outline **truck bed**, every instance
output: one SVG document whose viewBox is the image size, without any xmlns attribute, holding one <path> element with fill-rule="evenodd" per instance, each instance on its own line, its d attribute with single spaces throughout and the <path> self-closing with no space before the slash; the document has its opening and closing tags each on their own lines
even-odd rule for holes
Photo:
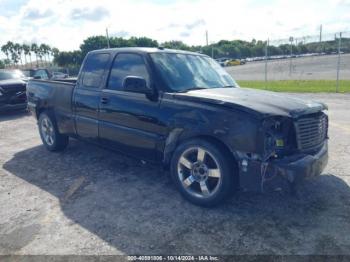
<svg viewBox="0 0 350 262">
<path fill-rule="evenodd" d="M 61 132 L 71 132 L 75 133 L 74 126 L 73 114 L 72 109 L 72 97 L 74 88 L 76 83 L 76 79 L 68 79 L 64 80 L 56 81 L 52 80 L 30 80 L 27 85 L 28 108 L 34 113 L 38 116 L 37 108 L 45 107 L 51 110 L 54 114 L 57 120 L 58 125 Z"/>
</svg>

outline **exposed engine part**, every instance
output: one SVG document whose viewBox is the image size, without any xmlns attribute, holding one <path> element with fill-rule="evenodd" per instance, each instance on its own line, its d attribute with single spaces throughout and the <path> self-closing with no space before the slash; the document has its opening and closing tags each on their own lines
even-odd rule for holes
<svg viewBox="0 0 350 262">
<path fill-rule="evenodd" d="M 272 179 L 275 175 L 275 174 L 271 177 L 267 179 L 266 177 L 266 173 L 268 168 L 269 162 L 267 161 L 271 158 L 270 157 L 275 155 L 275 154 L 274 150 L 273 152 L 269 152 L 271 153 L 262 161 L 261 166 L 261 192 L 264 193 L 264 185 L 265 181 Z"/>
</svg>

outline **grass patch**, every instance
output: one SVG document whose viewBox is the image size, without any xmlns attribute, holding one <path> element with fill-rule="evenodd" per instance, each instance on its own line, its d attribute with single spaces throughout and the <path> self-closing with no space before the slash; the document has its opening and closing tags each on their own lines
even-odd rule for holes
<svg viewBox="0 0 350 262">
<path fill-rule="evenodd" d="M 272 91 L 283 92 L 312 92 L 310 93 L 323 92 L 332 93 L 336 91 L 336 81 L 332 80 L 285 80 L 267 81 L 267 83 L 264 81 L 248 81 L 242 80 L 236 82 L 242 87 L 246 87 L 258 89 L 264 89 Z M 341 93 L 350 92 L 350 80 L 339 80 L 339 92 Z"/>
</svg>

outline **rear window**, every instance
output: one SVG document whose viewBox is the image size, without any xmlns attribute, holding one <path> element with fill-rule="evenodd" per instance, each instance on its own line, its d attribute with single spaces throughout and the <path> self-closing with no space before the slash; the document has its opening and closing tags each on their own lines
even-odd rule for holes
<svg viewBox="0 0 350 262">
<path fill-rule="evenodd" d="M 104 73 L 107 68 L 110 56 L 109 54 L 104 53 L 100 53 L 98 54 L 90 54 L 87 58 L 84 65 L 82 72 L 82 83 L 83 87 L 98 88 L 100 85 L 103 78 Z"/>
</svg>

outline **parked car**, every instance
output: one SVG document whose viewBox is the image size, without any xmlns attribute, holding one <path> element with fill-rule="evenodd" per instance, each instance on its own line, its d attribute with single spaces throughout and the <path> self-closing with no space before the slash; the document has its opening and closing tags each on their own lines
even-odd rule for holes
<svg viewBox="0 0 350 262">
<path fill-rule="evenodd" d="M 26 98 L 26 84 L 25 77 L 20 70 L 0 70 L 0 111 L 3 111 L 19 109 L 25 109 L 27 104 L 26 103 L 27 99 Z"/>
<path fill-rule="evenodd" d="M 217 58 L 219 59 L 214 59 L 223 67 L 225 67 L 227 63 L 227 61 L 230 59 L 228 58 Z"/>
<path fill-rule="evenodd" d="M 235 59 L 231 59 L 225 62 L 226 66 L 232 66 L 241 65 L 245 64 L 245 61 L 243 60 Z"/>
<path fill-rule="evenodd" d="M 51 79 L 54 80 L 65 79 L 69 77 L 69 75 L 65 73 L 59 72 L 52 72 L 52 76 Z"/>
<path fill-rule="evenodd" d="M 205 206 L 211 206 L 219 204 L 239 189 L 265 191 L 293 188 L 306 178 L 319 175 L 327 164 L 328 156 L 327 140 L 328 118 L 325 112 L 327 107 L 321 103 L 306 101 L 282 94 L 239 87 L 229 74 L 208 56 L 196 53 L 158 48 L 122 48 L 98 50 L 89 53 L 84 61 L 76 83 L 54 81 L 30 80 L 27 89 L 29 109 L 37 119 L 41 138 L 44 145 L 49 151 L 59 151 L 67 147 L 70 137 L 92 142 L 145 160 L 162 164 L 169 169 L 175 185 L 183 196 L 193 203 Z"/>
</svg>

